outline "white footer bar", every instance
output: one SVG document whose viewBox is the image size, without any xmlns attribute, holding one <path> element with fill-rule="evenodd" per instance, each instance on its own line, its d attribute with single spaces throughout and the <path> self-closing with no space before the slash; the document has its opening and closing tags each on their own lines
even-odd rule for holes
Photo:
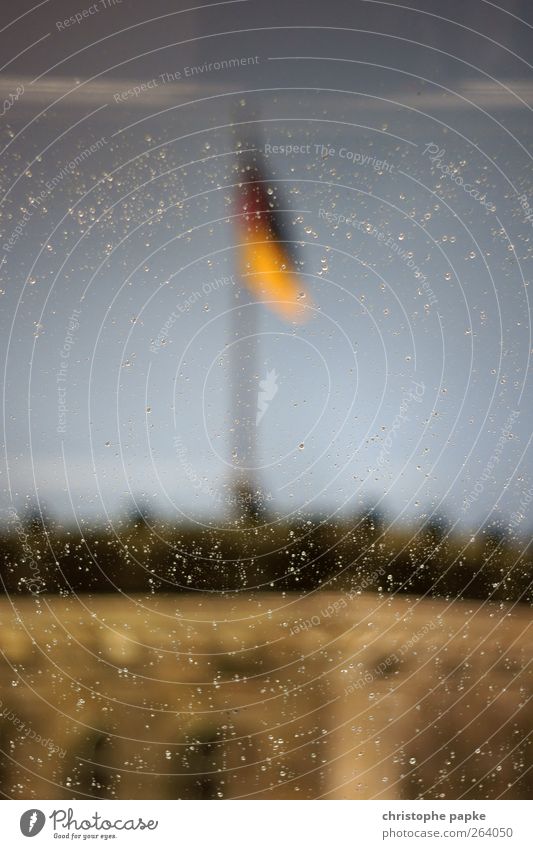
<svg viewBox="0 0 533 849">
<path fill-rule="evenodd" d="M 289 847 L 303 847 L 307 849 L 395 847 L 476 847 L 507 847 L 511 849 L 530 849 L 533 845 L 532 828 L 526 820 L 528 801 L 390 801 L 219 801 L 215 802 L 170 800 L 84 801 L 38 801 L 34 806 L 28 801 L 2 801 L 0 808 L 2 827 L 2 845 L 9 847 L 47 847 L 68 844 L 126 847 L 176 847 L 222 849 L 282 849 Z"/>
</svg>

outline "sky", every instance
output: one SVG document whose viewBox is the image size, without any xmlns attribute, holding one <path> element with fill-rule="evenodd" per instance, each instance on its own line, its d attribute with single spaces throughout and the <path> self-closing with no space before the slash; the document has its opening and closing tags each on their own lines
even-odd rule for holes
<svg viewBox="0 0 533 849">
<path fill-rule="evenodd" d="M 2 511 L 39 506 L 64 521 L 103 521 L 139 505 L 152 514 L 201 524 L 223 521 L 230 514 L 238 359 L 249 371 L 246 393 L 254 418 L 253 478 L 279 519 L 307 515 L 350 516 L 373 505 L 400 522 L 421 522 L 441 514 L 471 532 L 496 519 L 520 535 L 531 531 L 531 330 L 529 292 L 533 214 L 531 151 L 533 88 L 528 54 L 533 18 L 526 2 L 423 3 L 345 2 L 295 4 L 249 0 L 204 5 L 102 1 L 85 5 L 51 1 L 2 13 L 10 55 L 0 72 L 2 171 L 0 310 L 3 381 L 3 428 L 0 497 Z M 273 203 L 283 216 L 296 258 L 307 321 L 293 325 L 253 298 L 242 277 L 235 208 L 243 151 L 253 148 L 261 158 Z"/>
</svg>

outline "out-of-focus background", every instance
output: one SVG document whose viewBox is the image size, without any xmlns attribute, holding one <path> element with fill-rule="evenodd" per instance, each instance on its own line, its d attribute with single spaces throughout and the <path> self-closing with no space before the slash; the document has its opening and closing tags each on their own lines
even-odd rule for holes
<svg viewBox="0 0 533 849">
<path fill-rule="evenodd" d="M 1 554 L 0 790 L 4 798 L 525 798 L 531 793 L 531 587 L 532 479 L 529 281 L 533 224 L 531 10 L 525 1 L 408 4 L 372 0 L 290 3 L 237 0 L 205 4 L 100 0 L 92 4 L 49 1 L 2 12 L 0 274 L 4 449 L 0 466 Z M 303 322 L 284 318 L 271 291 L 264 302 L 253 295 L 257 268 L 243 268 L 242 199 L 250 161 L 255 164 L 287 264 L 283 272 L 297 277 Z"/>
</svg>

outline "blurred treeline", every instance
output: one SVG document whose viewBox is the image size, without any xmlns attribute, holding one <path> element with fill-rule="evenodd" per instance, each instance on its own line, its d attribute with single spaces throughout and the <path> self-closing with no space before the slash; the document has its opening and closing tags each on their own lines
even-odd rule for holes
<svg viewBox="0 0 533 849">
<path fill-rule="evenodd" d="M 435 520 L 417 528 L 390 526 L 378 515 L 363 515 L 351 521 L 322 522 L 317 518 L 303 518 L 291 524 L 273 521 L 264 525 L 249 518 L 219 528 L 196 525 L 175 526 L 138 514 L 106 528 L 92 527 L 83 532 L 33 518 L 14 528 L 0 530 L 3 589 L 9 593 L 154 592 L 220 592 L 237 593 L 252 590 L 306 592 L 321 587 L 335 592 L 354 591 L 403 592 L 419 596 L 488 599 L 510 602 L 533 600 L 531 588 L 532 559 L 529 553 L 521 554 L 523 547 L 498 526 L 489 527 L 472 537 L 450 533 L 445 520 Z"/>
</svg>

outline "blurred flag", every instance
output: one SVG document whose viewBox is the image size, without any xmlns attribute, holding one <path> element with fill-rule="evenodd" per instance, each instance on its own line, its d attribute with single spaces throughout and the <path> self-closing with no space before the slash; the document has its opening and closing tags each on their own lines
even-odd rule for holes
<svg viewBox="0 0 533 849">
<path fill-rule="evenodd" d="M 258 155 L 254 154 L 253 160 L 247 161 L 243 169 L 243 182 L 237 189 L 238 226 L 240 247 L 240 276 L 255 297 L 266 302 L 268 306 L 286 320 L 302 322 L 311 315 L 309 298 L 296 272 L 295 258 L 291 249 L 292 242 L 284 227 L 280 212 L 274 208 L 275 197 L 264 168 L 258 164 Z"/>
</svg>

